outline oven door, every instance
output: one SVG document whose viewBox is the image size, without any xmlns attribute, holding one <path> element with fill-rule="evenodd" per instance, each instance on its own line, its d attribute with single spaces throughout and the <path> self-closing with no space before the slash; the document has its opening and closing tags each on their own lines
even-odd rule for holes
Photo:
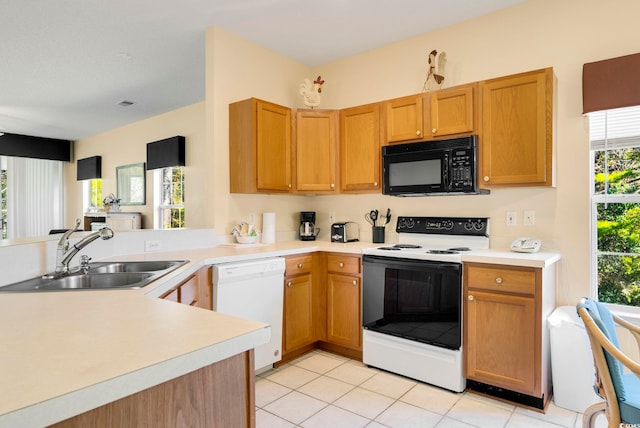
<svg viewBox="0 0 640 428">
<path fill-rule="evenodd" d="M 363 325 L 364 329 L 449 349 L 461 349 L 461 324 L 462 264 L 455 262 L 441 262 L 366 255 L 363 258 Z"/>
</svg>

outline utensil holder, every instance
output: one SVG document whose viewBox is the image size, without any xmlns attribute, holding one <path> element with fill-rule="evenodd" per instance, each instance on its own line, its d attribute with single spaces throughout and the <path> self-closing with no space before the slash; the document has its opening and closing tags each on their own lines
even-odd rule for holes
<svg viewBox="0 0 640 428">
<path fill-rule="evenodd" d="M 383 226 L 373 226 L 372 229 L 372 242 L 375 243 L 384 243 L 385 241 L 385 227 Z"/>
</svg>

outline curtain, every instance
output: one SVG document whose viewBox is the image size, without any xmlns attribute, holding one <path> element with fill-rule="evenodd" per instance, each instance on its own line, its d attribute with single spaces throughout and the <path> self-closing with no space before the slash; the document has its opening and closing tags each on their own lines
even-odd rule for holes
<svg viewBox="0 0 640 428">
<path fill-rule="evenodd" d="M 640 105 L 640 53 L 584 64 L 583 68 L 583 113 Z"/>
<path fill-rule="evenodd" d="M 7 157 L 7 239 L 15 239 L 47 235 L 51 229 L 63 228 L 64 216 L 64 185 L 63 162 L 59 161 L 14 157 Z"/>
</svg>

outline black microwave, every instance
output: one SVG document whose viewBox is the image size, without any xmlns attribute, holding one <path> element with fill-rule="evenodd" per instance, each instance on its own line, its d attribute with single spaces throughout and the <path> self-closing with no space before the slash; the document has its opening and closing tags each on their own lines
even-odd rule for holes
<svg viewBox="0 0 640 428">
<path fill-rule="evenodd" d="M 477 174 L 478 138 L 475 134 L 457 138 L 391 145 L 382 147 L 383 179 L 383 194 L 397 196 L 420 196 L 442 194 L 486 194 L 490 192 L 485 189 L 477 189 Z"/>
</svg>

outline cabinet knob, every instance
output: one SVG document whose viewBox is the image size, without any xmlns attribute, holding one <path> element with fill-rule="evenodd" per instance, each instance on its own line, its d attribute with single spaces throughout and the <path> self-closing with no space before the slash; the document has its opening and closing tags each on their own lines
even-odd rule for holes
<svg viewBox="0 0 640 428">
<path fill-rule="evenodd" d="M 340 268 L 344 268 L 344 263 L 343 262 L 339 262 L 339 266 Z"/>
<path fill-rule="evenodd" d="M 483 179 L 486 183 L 487 182 L 489 181 L 489 176 L 484 176 Z"/>
<path fill-rule="evenodd" d="M 377 181 L 373 183 L 374 188 L 375 187 L 378 187 L 378 182 Z"/>
<path fill-rule="evenodd" d="M 436 128 L 432 128 L 432 130 L 431 130 L 434 135 L 437 131 L 437 129 Z"/>
<path fill-rule="evenodd" d="M 421 131 L 419 130 L 417 130 L 416 133 L 417 136 L 420 136 L 421 135 Z"/>
<path fill-rule="evenodd" d="M 504 280 L 500 277 L 497 277 L 495 280 L 496 283 L 501 284 L 503 281 Z"/>
<path fill-rule="evenodd" d="M 357 284 L 357 280 L 353 280 L 352 282 L 355 287 Z"/>
<path fill-rule="evenodd" d="M 297 267 L 300 269 L 304 268 L 303 267 L 303 263 L 299 263 Z"/>
<path fill-rule="evenodd" d="M 290 182 L 288 185 L 288 188 L 292 188 L 292 184 Z"/>
<path fill-rule="evenodd" d="M 291 287 L 292 286 L 292 282 L 290 280 L 287 284 L 287 287 Z"/>
<path fill-rule="evenodd" d="M 331 189 L 334 189 L 335 188 L 335 184 L 333 183 L 330 185 Z"/>
<path fill-rule="evenodd" d="M 474 299 L 473 295 L 469 295 L 468 298 L 469 301 L 473 301 Z"/>
</svg>

